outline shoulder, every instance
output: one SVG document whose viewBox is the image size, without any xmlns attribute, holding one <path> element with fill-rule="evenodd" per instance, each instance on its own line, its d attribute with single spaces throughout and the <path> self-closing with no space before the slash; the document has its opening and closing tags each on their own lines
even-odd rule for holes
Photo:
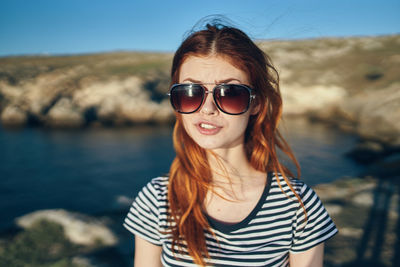
<svg viewBox="0 0 400 267">
<path fill-rule="evenodd" d="M 164 177 L 158 177 L 151 179 L 151 181 L 145 186 L 149 188 L 154 188 L 155 190 L 162 191 L 167 190 L 169 179 L 169 177 L 168 177 L 162 176 Z"/>
<path fill-rule="evenodd" d="M 312 191 L 312 188 L 309 186 L 303 181 L 296 178 L 290 178 L 289 180 L 292 187 L 299 196 L 303 197 L 308 192 Z"/>
<path fill-rule="evenodd" d="M 271 186 L 280 187 L 286 191 L 286 189 L 294 188 L 293 189 L 297 192 L 295 193 L 300 193 L 309 187 L 301 180 L 290 176 L 286 176 L 287 179 L 284 179 L 284 176 L 280 173 L 276 174 L 272 173 L 269 177 L 271 177 Z"/>
<path fill-rule="evenodd" d="M 285 180 L 282 174 L 278 173 L 278 175 L 272 175 L 271 187 L 277 189 L 278 189 L 289 196 L 294 196 L 294 191 L 301 199 L 306 198 L 307 198 L 311 195 L 316 195 L 316 194 L 310 186 L 309 186 L 303 181 L 299 179 L 293 177 L 287 176 L 287 179 Z"/>
<path fill-rule="evenodd" d="M 124 227 L 134 234 L 137 235 L 155 245 L 161 245 L 161 231 L 163 231 L 162 225 L 166 211 L 166 197 L 168 178 L 166 177 L 157 177 L 148 182 L 139 192 L 137 196 L 134 200 L 124 221 Z"/>
<path fill-rule="evenodd" d="M 157 177 L 155 178 L 154 178 L 145 185 L 139 193 L 139 197 L 144 194 L 147 198 L 150 198 L 154 200 L 161 200 L 166 197 L 168 189 L 168 185 L 169 177 Z"/>
</svg>

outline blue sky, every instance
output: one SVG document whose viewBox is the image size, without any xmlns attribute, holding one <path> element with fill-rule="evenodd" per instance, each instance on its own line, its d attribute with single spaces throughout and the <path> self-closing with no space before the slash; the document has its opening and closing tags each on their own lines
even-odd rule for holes
<svg viewBox="0 0 400 267">
<path fill-rule="evenodd" d="M 214 0 L 190 1 L 166 0 L 162 1 L 128 0 L 14 0 L 0 0 L 0 56 L 28 54 L 63 54 L 88 53 L 121 50 L 162 51 L 174 51 L 182 40 L 185 33 L 189 30 L 201 19 L 208 15 L 217 14 L 225 15 L 237 26 L 242 29 L 255 39 L 292 39 L 315 38 L 330 36 L 357 36 L 391 34 L 398 34 L 400 30 L 400 0 L 312 0 L 308 1 L 294 0 Z"/>
</svg>

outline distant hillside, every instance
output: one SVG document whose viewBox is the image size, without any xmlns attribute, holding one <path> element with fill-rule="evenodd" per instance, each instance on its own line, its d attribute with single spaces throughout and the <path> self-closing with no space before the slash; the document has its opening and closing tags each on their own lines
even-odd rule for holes
<svg viewBox="0 0 400 267">
<path fill-rule="evenodd" d="M 19 125 L 32 124 L 56 127 L 77 127 L 94 124 L 115 125 L 168 122 L 174 118 L 165 94 L 168 90 L 169 76 L 172 54 L 155 53 L 119 52 L 114 53 L 62 56 L 33 56 L 0 58 L 0 108 L 2 125 Z M 260 47 L 269 55 L 280 74 L 285 114 L 301 115 L 332 122 L 343 128 L 357 132 L 364 136 L 381 139 L 386 142 L 399 143 L 400 123 L 399 105 L 400 101 L 400 35 L 388 36 L 353 38 L 334 38 L 288 41 L 267 41 L 259 42 Z"/>
<path fill-rule="evenodd" d="M 370 90 L 370 89 L 385 88 L 392 84 L 400 81 L 399 69 L 400 63 L 400 35 L 393 36 L 370 37 L 354 38 L 336 38 L 314 39 L 295 41 L 284 41 L 266 42 L 260 43 L 261 48 L 271 56 L 272 60 L 278 67 L 284 83 L 289 84 L 297 84 L 301 86 L 320 85 L 333 85 L 345 88 L 348 92 L 355 93 L 361 89 Z"/>
</svg>

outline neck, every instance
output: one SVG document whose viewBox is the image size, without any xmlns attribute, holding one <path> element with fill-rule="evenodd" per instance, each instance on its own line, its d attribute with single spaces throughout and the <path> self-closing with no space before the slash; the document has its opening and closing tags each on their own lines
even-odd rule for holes
<svg viewBox="0 0 400 267">
<path fill-rule="evenodd" d="M 209 191 L 205 202 L 208 203 L 214 199 L 222 199 L 232 201 L 245 201 L 246 199 L 250 199 L 254 192 L 265 186 L 266 176 L 265 172 L 258 171 L 251 166 L 246 156 L 244 145 L 239 145 L 235 147 L 227 149 L 220 149 L 211 151 L 207 151 L 208 162 L 209 162 L 212 174 L 212 179 L 211 186 L 213 189 Z"/>
<path fill-rule="evenodd" d="M 226 149 L 218 149 L 207 152 L 208 160 L 211 168 L 213 184 L 217 185 L 222 183 L 237 184 L 242 184 L 249 181 L 254 177 L 258 177 L 265 174 L 256 170 L 252 167 L 248 160 L 246 156 L 244 145 L 240 144 L 232 148 Z"/>
</svg>

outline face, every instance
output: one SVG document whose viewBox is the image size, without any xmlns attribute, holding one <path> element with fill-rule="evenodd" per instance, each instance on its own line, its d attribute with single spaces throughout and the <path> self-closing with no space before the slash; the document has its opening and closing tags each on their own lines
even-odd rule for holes
<svg viewBox="0 0 400 267">
<path fill-rule="evenodd" d="M 181 114 L 184 127 L 189 136 L 201 147 L 205 149 L 228 149 L 244 144 L 244 135 L 248 124 L 249 116 L 255 113 L 254 108 L 250 107 L 248 111 L 239 115 L 231 115 L 224 113 L 219 110 L 214 102 L 212 94 L 207 94 L 204 102 L 200 109 L 194 113 L 188 114 Z M 211 92 L 216 84 L 225 83 L 233 83 L 250 85 L 246 73 L 235 67 L 227 61 L 222 58 L 217 56 L 203 57 L 189 56 L 180 67 L 179 83 L 202 83 Z"/>
</svg>

